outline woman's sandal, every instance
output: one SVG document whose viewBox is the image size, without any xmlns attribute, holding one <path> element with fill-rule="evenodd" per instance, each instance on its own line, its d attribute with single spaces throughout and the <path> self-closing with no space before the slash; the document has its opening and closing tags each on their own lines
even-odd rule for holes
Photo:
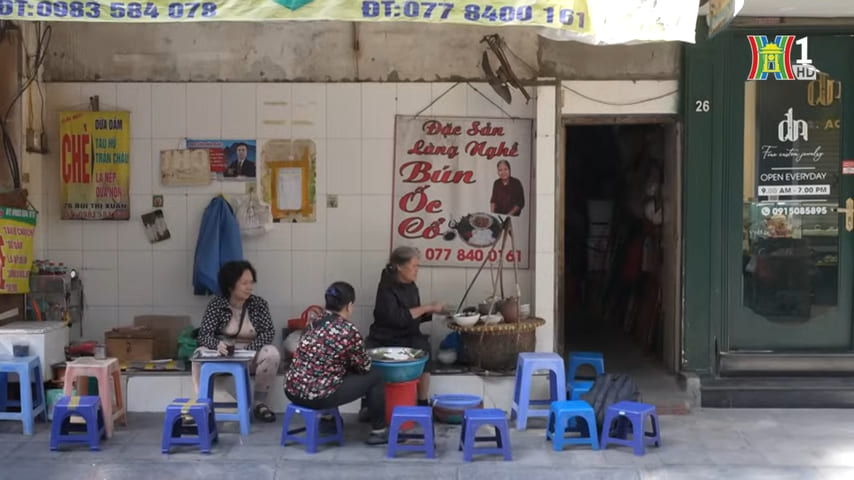
<svg viewBox="0 0 854 480">
<path fill-rule="evenodd" d="M 257 404 L 254 409 L 253 412 L 256 419 L 268 423 L 272 423 L 276 421 L 276 417 L 274 413 L 267 406 L 263 404 Z"/>
</svg>

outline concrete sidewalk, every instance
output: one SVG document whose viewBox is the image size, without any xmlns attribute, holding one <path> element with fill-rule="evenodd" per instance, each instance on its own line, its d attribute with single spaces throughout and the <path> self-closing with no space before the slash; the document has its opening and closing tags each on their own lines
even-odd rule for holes
<svg viewBox="0 0 854 480">
<path fill-rule="evenodd" d="M 645 456 L 636 458 L 630 449 L 610 446 L 605 452 L 570 446 L 565 452 L 554 452 L 545 440 L 541 422 L 533 421 L 527 432 L 512 431 L 513 462 L 504 462 L 492 457 L 465 464 L 456 448 L 460 428 L 437 425 L 438 445 L 437 460 L 428 460 L 414 453 L 392 460 L 385 459 L 385 447 L 370 447 L 361 443 L 368 431 L 351 417 L 345 419 L 347 443 L 344 447 L 328 446 L 315 455 L 308 455 L 299 446 L 280 447 L 281 415 L 277 424 L 253 424 L 251 436 L 240 437 L 234 424 L 222 424 L 220 441 L 209 456 L 187 448 L 167 456 L 160 453 L 162 414 L 131 414 L 128 427 L 118 427 L 114 438 L 102 442 L 102 452 L 90 452 L 83 446 L 66 447 L 60 452 L 49 452 L 49 425 L 40 424 L 34 437 L 22 436 L 20 422 L 0 421 L 0 456 L 3 462 L 0 478 L 21 480 L 78 479 L 136 480 L 141 479 L 281 479 L 343 480 L 418 479 L 534 479 L 694 479 L 814 479 L 837 480 L 854 478 L 854 411 L 840 410 L 705 410 L 686 415 L 661 417 L 663 447 L 649 447 Z"/>
</svg>

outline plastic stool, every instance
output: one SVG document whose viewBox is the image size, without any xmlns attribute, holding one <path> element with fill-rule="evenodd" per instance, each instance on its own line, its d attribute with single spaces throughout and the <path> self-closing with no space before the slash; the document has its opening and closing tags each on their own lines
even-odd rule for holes
<svg viewBox="0 0 854 480">
<path fill-rule="evenodd" d="M 594 370 L 597 377 L 603 375 L 605 370 L 604 365 L 604 358 L 601 352 L 570 352 L 569 357 L 567 373 L 567 386 L 571 389 L 575 386 L 576 380 L 576 376 L 578 368 L 584 365 L 591 366 Z M 589 390 L 589 388 L 585 391 L 580 393 L 582 394 Z M 592 388 L 592 381 L 590 385 Z"/>
<path fill-rule="evenodd" d="M 249 435 L 250 431 L 251 389 L 248 367 L 245 362 L 237 361 L 221 362 L 202 362 L 200 372 L 200 385 L 199 396 L 211 400 L 215 413 L 216 422 L 225 421 L 232 421 L 239 422 L 241 435 Z M 214 396 L 214 385 L 213 376 L 222 374 L 231 375 L 234 379 L 237 402 L 213 402 Z M 221 408 L 237 408 L 237 413 L 216 411 Z"/>
<path fill-rule="evenodd" d="M 585 380 L 575 380 L 572 384 L 568 384 L 567 387 L 570 393 L 570 400 L 581 400 L 581 396 L 589 392 L 592 388 L 594 382 Z"/>
<path fill-rule="evenodd" d="M 463 460 L 470 463 L 474 454 L 503 454 L 505 462 L 512 460 L 509 432 L 509 425 L 505 413 L 499 409 L 471 409 L 465 411 L 462 426 L 459 450 L 463 450 Z M 476 434 L 480 426 L 494 426 L 495 436 L 477 437 Z M 475 443 L 479 441 L 495 441 L 498 447 L 476 447 Z"/>
<path fill-rule="evenodd" d="M 100 439 L 106 437 L 106 423 L 99 396 L 65 396 L 58 401 L 54 408 L 54 418 L 51 429 L 50 446 L 50 451 L 56 451 L 61 443 L 88 443 L 90 451 L 100 451 Z M 71 423 L 70 418 L 75 415 L 83 417 L 85 424 Z"/>
<path fill-rule="evenodd" d="M 528 409 L 532 405 L 550 405 L 552 402 L 566 400 L 566 391 L 564 365 L 563 359 L 555 353 L 519 353 L 517 360 L 514 395 L 514 399 L 511 411 L 511 418 L 516 417 L 516 429 L 522 431 L 526 429 L 528 417 L 548 417 L 549 409 Z M 531 382 L 534 372 L 543 369 L 549 370 L 550 396 L 548 400 L 531 400 Z"/>
<path fill-rule="evenodd" d="M 644 455 L 646 443 L 650 443 L 659 448 L 661 443 L 659 422 L 654 405 L 624 401 L 607 406 L 602 431 L 601 448 L 605 449 L 608 443 L 633 447 L 635 455 L 640 456 Z M 610 432 L 613 421 L 622 416 L 626 418 L 632 423 L 632 438 L 628 440 L 611 436 Z M 652 432 L 645 432 L 645 420 L 649 416 L 652 426 Z"/>
<path fill-rule="evenodd" d="M 287 442 L 291 441 L 305 445 L 307 453 L 312 454 L 316 453 L 319 445 L 331 442 L 337 442 L 343 446 L 343 422 L 339 412 L 338 408 L 321 410 L 316 410 L 300 406 L 293 404 L 289 404 L 286 410 L 281 439 L 281 445 L 286 446 Z M 321 437 L 319 431 L 320 422 L 321 416 L 333 416 L 336 424 L 336 434 L 328 436 Z M 295 415 L 302 415 L 306 426 L 294 429 L 289 429 L 291 421 Z M 304 431 L 306 435 L 296 435 Z"/>
<path fill-rule="evenodd" d="M 114 430 L 114 424 L 115 420 L 121 420 L 123 425 L 127 425 L 126 412 L 121 385 L 119 361 L 115 358 L 97 359 L 90 357 L 81 357 L 67 364 L 64 380 L 64 395 L 69 396 L 72 392 L 73 383 L 77 380 L 78 384 L 77 391 L 83 393 L 86 387 L 78 379 L 92 377 L 96 378 L 106 429 L 107 438 L 111 438 Z"/>
<path fill-rule="evenodd" d="M 425 406 L 397 406 L 394 410 L 391 421 L 389 424 L 389 439 L 387 453 L 387 458 L 394 458 L 398 451 L 422 451 L 426 453 L 427 458 L 435 458 L 435 432 L 432 420 L 432 408 Z M 423 434 L 407 433 L 399 433 L 403 424 L 413 422 L 417 423 L 423 428 Z M 398 439 L 423 439 L 423 445 L 404 445 L 398 444 Z"/>
<path fill-rule="evenodd" d="M 386 424 L 390 425 L 394 409 L 399 406 L 416 406 L 417 400 L 417 387 L 419 379 L 403 382 L 387 382 L 384 387 L 385 399 L 385 404 Z M 406 430 L 410 429 L 414 426 L 411 421 L 403 425 L 402 429 Z"/>
<path fill-rule="evenodd" d="M 599 444 L 596 428 L 596 421 L 595 412 L 589 403 L 582 401 L 563 401 L 551 403 L 549 421 L 546 433 L 546 439 L 552 441 L 554 451 L 562 451 L 565 445 L 590 444 L 593 450 L 598 450 Z M 578 417 L 583 418 L 587 425 L 587 436 L 566 438 L 565 434 L 571 420 Z"/>
<path fill-rule="evenodd" d="M 4 357 L 0 358 L 0 420 L 20 420 L 23 424 L 23 434 L 33 436 L 36 417 L 46 422 L 46 408 L 45 393 L 39 356 L 15 357 Z M 18 375 L 20 390 L 20 401 L 9 401 L 8 396 L 8 376 L 11 372 Z M 20 412 L 6 412 L 8 407 L 20 407 Z M 33 396 L 32 385 L 35 385 L 35 400 Z"/>
<path fill-rule="evenodd" d="M 198 445 L 202 453 L 210 453 L 212 443 L 218 440 L 218 435 L 212 402 L 208 399 L 191 400 L 187 398 L 179 398 L 174 400 L 167 406 L 164 423 L 161 447 L 162 453 L 168 454 L 172 445 Z M 182 426 L 180 422 L 183 415 L 190 415 L 194 420 L 197 426 L 187 427 Z M 187 434 L 194 435 L 190 437 L 182 437 Z"/>
</svg>

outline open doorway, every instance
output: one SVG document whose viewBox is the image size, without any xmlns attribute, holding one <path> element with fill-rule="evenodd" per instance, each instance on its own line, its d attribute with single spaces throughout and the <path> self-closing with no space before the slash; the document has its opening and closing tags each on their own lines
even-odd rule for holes
<svg viewBox="0 0 854 480">
<path fill-rule="evenodd" d="M 600 351 L 606 356 L 606 371 L 631 375 L 638 383 L 645 398 L 661 405 L 681 404 L 685 396 L 677 384 L 675 375 L 681 362 L 681 226 L 678 124 L 673 121 L 633 119 L 627 123 L 589 124 L 571 124 L 566 127 L 566 150 L 564 176 L 564 289 L 563 312 L 566 351 Z"/>
</svg>

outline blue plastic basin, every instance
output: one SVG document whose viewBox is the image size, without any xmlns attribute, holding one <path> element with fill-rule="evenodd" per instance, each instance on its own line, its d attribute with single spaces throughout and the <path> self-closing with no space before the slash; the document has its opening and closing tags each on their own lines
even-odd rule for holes
<svg viewBox="0 0 854 480">
<path fill-rule="evenodd" d="M 372 362 L 373 368 L 377 368 L 382 372 L 384 380 L 391 383 L 411 381 L 419 378 L 422 374 L 429 356 L 426 356 L 412 361 L 400 362 L 386 362 L 375 360 Z"/>
<path fill-rule="evenodd" d="M 431 403 L 435 406 L 451 409 L 458 409 L 477 408 L 482 402 L 482 398 L 476 395 L 460 394 L 439 394 L 432 397 Z"/>
</svg>

